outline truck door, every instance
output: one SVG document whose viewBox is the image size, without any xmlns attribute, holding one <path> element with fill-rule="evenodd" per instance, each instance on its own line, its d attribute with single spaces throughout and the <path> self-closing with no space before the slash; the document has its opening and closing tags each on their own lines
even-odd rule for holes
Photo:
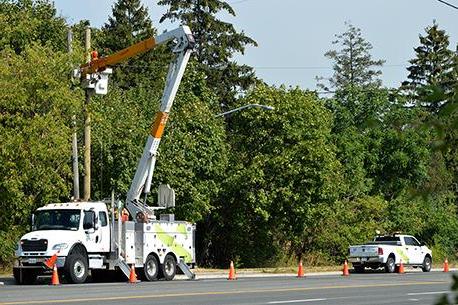
<svg viewBox="0 0 458 305">
<path fill-rule="evenodd" d="M 83 228 L 85 233 L 85 237 L 84 244 L 86 248 L 89 253 L 94 252 L 99 252 L 97 249 L 97 244 L 96 240 L 98 240 L 98 232 L 96 222 L 96 214 L 94 210 L 85 210 L 84 212 L 83 223 Z"/>
<path fill-rule="evenodd" d="M 408 264 L 421 264 L 423 261 L 422 248 L 421 250 L 420 243 L 414 238 L 409 236 L 405 236 L 404 239 L 405 243 L 405 247 L 406 247 L 409 260 Z"/>
<path fill-rule="evenodd" d="M 100 252 L 109 252 L 110 250 L 110 238 L 111 240 L 110 232 L 110 228 L 108 224 L 108 220 L 107 213 L 104 211 L 99 211 L 98 224 L 99 232 L 100 230 L 99 239 L 98 238 L 97 242 L 99 245 Z"/>
</svg>

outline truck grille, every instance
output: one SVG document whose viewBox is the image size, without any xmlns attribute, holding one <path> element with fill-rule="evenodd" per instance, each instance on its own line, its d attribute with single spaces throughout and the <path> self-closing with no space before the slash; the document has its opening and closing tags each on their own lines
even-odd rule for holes
<svg viewBox="0 0 458 305">
<path fill-rule="evenodd" d="M 46 239 L 42 239 L 38 240 L 21 240 L 21 247 L 23 251 L 42 252 L 47 250 L 48 242 Z"/>
</svg>

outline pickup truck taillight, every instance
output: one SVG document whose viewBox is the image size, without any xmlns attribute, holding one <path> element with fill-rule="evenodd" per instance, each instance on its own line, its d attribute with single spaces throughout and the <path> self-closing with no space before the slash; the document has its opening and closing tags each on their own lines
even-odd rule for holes
<svg viewBox="0 0 458 305">
<path fill-rule="evenodd" d="M 379 247 L 378 248 L 378 255 L 383 255 L 383 248 Z"/>
</svg>

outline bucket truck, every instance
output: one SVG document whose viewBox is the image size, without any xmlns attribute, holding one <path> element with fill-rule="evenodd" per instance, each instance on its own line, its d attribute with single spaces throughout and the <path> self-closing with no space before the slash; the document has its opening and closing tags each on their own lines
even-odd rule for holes
<svg viewBox="0 0 458 305">
<path fill-rule="evenodd" d="M 176 29 L 145 40 L 109 56 L 98 58 L 94 56 L 90 62 L 81 66 L 75 73 L 82 81 L 82 85 L 98 94 L 107 94 L 108 76 L 111 72 L 110 66 L 161 45 L 171 43 L 175 56 L 169 67 L 164 91 L 161 100 L 160 108 L 157 113 L 140 159 L 124 205 L 120 201 L 102 202 L 78 202 L 52 203 L 39 208 L 32 216 L 32 231 L 21 237 L 15 253 L 16 259 L 13 271 L 16 282 L 20 284 L 29 284 L 34 282 L 39 275 L 49 273 L 49 262 L 51 257 L 58 268 L 70 283 L 84 283 L 90 273 L 94 279 L 109 276 L 109 272 L 121 272 L 129 276 L 131 268 L 135 268 L 142 279 L 152 281 L 159 279 L 173 280 L 178 267 L 190 278 L 194 278 L 191 268 L 195 266 L 195 225 L 185 221 L 175 221 L 173 214 L 159 214 L 160 210 L 174 205 L 174 191 L 166 185 L 160 186 L 158 194 L 159 207 L 150 207 L 140 199 L 142 193 L 149 194 L 159 144 L 178 88 L 194 45 L 193 35 L 187 26 L 182 26 Z M 121 213 L 127 210 L 130 215 L 129 220 Z"/>
</svg>

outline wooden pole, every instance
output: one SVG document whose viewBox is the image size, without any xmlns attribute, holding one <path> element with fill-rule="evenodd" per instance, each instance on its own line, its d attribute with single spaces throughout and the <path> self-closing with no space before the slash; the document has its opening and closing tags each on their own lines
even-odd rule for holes
<svg viewBox="0 0 458 305">
<path fill-rule="evenodd" d="M 84 193 L 83 198 L 86 202 L 90 199 L 91 195 L 91 132 L 91 119 L 89 105 L 90 107 L 90 98 L 92 94 L 92 89 L 86 89 L 85 95 L 84 114 Z M 90 62 L 90 52 L 91 31 L 89 27 L 86 27 L 85 38 L 85 49 L 87 53 L 87 62 Z"/>
</svg>

